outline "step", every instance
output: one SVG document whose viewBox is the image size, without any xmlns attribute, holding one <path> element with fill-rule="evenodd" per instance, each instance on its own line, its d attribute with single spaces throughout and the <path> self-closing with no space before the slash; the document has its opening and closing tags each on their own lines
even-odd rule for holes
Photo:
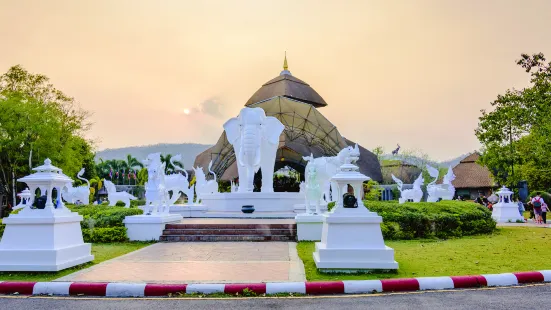
<svg viewBox="0 0 551 310">
<path fill-rule="evenodd" d="M 166 236 L 164 235 L 160 237 L 160 242 L 226 242 L 247 241 L 251 242 L 280 241 L 296 241 L 296 238 L 293 236 L 289 236 L 275 235 L 269 236 L 247 235 L 237 235 L 233 236 L 223 235 L 174 235 Z"/>
<path fill-rule="evenodd" d="M 296 229 L 296 224 L 166 224 L 165 229 L 169 230 L 170 229 L 256 229 Z"/>
<path fill-rule="evenodd" d="M 296 236 L 296 229 L 213 229 L 207 228 L 209 229 L 167 229 L 163 230 L 163 235 L 259 235 L 264 236 L 277 235 Z"/>
</svg>

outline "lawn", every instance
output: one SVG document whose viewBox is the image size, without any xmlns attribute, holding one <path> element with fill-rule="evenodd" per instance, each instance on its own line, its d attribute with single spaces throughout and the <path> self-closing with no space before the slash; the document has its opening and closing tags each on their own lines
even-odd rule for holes
<svg viewBox="0 0 551 310">
<path fill-rule="evenodd" d="M 314 242 L 299 242 L 297 248 L 299 256 L 304 261 L 307 281 L 350 280 L 416 277 L 437 276 L 486 274 L 551 269 L 551 230 L 546 228 L 528 227 L 507 227 L 497 229 L 494 234 L 464 237 L 459 239 L 439 240 L 427 240 L 387 241 L 386 244 L 395 250 L 395 258 L 399 265 L 399 271 L 392 273 L 348 274 L 326 274 L 318 272 L 313 260 Z"/>
<path fill-rule="evenodd" d="M 92 244 L 92 253 L 95 257 L 93 262 L 74 267 L 57 272 L 0 272 L 0 281 L 50 281 L 89 267 L 102 262 L 128 253 L 140 249 L 152 243 L 138 242 L 126 242 L 123 243 Z"/>
</svg>

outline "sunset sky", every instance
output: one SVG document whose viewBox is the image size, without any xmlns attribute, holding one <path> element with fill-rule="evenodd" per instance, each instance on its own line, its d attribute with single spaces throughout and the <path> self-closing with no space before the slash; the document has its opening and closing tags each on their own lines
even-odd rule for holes
<svg viewBox="0 0 551 310">
<path fill-rule="evenodd" d="M 474 132 L 481 109 L 490 108 L 490 102 L 510 87 L 521 88 L 529 84 L 529 76 L 515 64 L 521 53 L 545 53 L 551 60 L 551 1 L 467 0 L 340 1 L 312 0 L 197 1 L 77 0 L 0 0 L 0 73 L 18 63 L 31 72 L 46 74 L 55 86 L 75 98 L 83 108 L 92 112 L 93 127 L 87 135 L 95 140 L 97 149 L 160 143 L 192 142 L 214 144 L 222 132 L 222 124 L 230 117 L 237 115 L 250 96 L 264 83 L 279 74 L 286 50 L 291 74 L 309 83 L 329 105 L 319 110 L 337 126 L 342 135 L 370 149 L 380 145 L 390 152 L 399 142 L 403 149 L 419 149 L 438 160 L 445 160 L 479 148 Z"/>
</svg>

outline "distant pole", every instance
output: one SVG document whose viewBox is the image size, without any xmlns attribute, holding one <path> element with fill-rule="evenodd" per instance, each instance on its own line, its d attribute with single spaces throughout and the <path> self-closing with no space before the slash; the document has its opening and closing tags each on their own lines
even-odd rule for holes
<svg viewBox="0 0 551 310">
<path fill-rule="evenodd" d="M 511 160 L 512 177 L 512 181 L 513 183 L 511 188 L 512 190 L 515 186 L 514 182 L 515 178 L 514 171 L 514 156 L 513 152 L 512 133 L 512 124 L 510 119 L 509 121 L 509 140 L 510 144 Z"/>
</svg>

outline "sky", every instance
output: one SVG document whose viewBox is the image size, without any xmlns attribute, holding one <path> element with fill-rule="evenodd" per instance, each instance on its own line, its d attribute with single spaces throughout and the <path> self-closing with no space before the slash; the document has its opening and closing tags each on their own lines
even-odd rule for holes
<svg viewBox="0 0 551 310">
<path fill-rule="evenodd" d="M 478 149 L 480 145 L 474 135 L 481 109 L 491 109 L 490 102 L 510 88 L 522 88 L 529 85 L 529 76 L 515 64 L 521 53 L 544 53 L 551 59 L 551 1 L 523 0 L 424 0 L 339 1 L 317 0 L 188 1 L 184 0 L 78 0 L 0 0 L 0 72 L 5 72 L 13 65 L 20 64 L 29 71 L 46 75 L 57 88 L 76 99 L 81 107 L 93 113 L 90 120 L 95 124 L 86 136 L 94 140 L 97 149 L 164 143 L 188 142 L 214 144 L 222 132 L 222 123 L 235 116 L 254 92 L 281 71 L 285 50 L 292 75 L 309 83 L 329 104 L 320 110 L 339 130 L 342 135 L 369 149 L 382 145 L 388 153 L 399 143 L 403 149 L 421 151 L 436 160 L 445 160 Z"/>
</svg>

